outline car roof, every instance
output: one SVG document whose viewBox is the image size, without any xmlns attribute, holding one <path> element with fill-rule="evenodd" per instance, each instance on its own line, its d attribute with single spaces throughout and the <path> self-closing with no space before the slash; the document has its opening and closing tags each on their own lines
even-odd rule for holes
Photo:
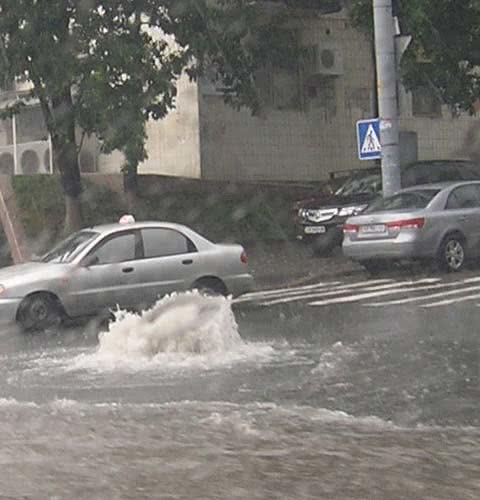
<svg viewBox="0 0 480 500">
<path fill-rule="evenodd" d="M 186 230 L 191 232 L 191 229 L 181 224 L 169 222 L 159 221 L 137 221 L 139 222 L 125 223 L 114 223 L 104 224 L 82 228 L 82 230 L 92 230 L 103 234 L 107 234 L 122 230 L 140 229 L 144 228 L 153 227 L 160 227 L 170 229 L 174 229 L 182 231 Z"/>
</svg>

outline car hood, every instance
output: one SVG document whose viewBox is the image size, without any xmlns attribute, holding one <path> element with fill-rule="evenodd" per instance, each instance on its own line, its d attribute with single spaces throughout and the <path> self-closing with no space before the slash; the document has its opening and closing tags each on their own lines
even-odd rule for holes
<svg viewBox="0 0 480 500">
<path fill-rule="evenodd" d="M 31 282 L 53 280 L 63 276 L 72 268 L 72 264 L 58 264 L 38 262 L 30 262 L 26 263 L 20 264 L 10 266 L 0 269 L 0 284 L 6 287 L 19 285 Z"/>
<path fill-rule="evenodd" d="M 347 195 L 349 196 L 339 195 L 330 195 L 314 196 L 295 202 L 295 208 L 298 209 L 304 208 L 308 209 L 334 207 L 342 207 L 352 205 L 361 205 L 367 203 L 376 197 L 375 195 L 368 193 L 361 193 L 363 194 Z"/>
</svg>

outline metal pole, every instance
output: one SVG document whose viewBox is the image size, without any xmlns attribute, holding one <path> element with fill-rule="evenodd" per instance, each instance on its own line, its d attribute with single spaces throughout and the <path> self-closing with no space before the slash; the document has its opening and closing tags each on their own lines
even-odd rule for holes
<svg viewBox="0 0 480 500">
<path fill-rule="evenodd" d="M 397 101 L 397 79 L 395 45 L 395 33 L 392 9 L 392 0 L 373 0 L 375 33 L 375 46 L 377 73 L 377 89 L 382 151 L 382 158 L 381 162 L 382 168 L 383 193 L 384 197 L 390 196 L 401 188 L 400 165 L 399 132 Z"/>
<path fill-rule="evenodd" d="M 13 114 L 11 122 L 12 124 L 12 133 L 13 145 L 14 167 L 14 175 L 18 175 L 20 172 L 19 173 L 18 160 L 17 139 L 17 129 L 16 118 L 16 114 Z"/>
</svg>

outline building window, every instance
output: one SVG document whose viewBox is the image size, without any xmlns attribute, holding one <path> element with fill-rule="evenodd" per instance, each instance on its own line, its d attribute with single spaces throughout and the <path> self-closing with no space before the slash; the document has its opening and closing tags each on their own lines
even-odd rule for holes
<svg viewBox="0 0 480 500">
<path fill-rule="evenodd" d="M 437 95 L 433 92 L 431 88 L 427 86 L 421 86 L 412 90 L 412 112 L 414 116 L 441 117 L 442 113 L 441 106 L 441 102 Z"/>
<path fill-rule="evenodd" d="M 256 84 L 262 105 L 277 110 L 284 110 L 301 111 L 303 108 L 303 101 L 301 77 L 298 65 L 288 68 L 282 68 L 270 66 L 263 69 L 256 74 Z"/>
<path fill-rule="evenodd" d="M 336 80 L 333 78 L 325 78 L 316 83 L 307 85 L 306 89 L 306 93 L 308 101 L 308 105 L 310 109 L 324 110 L 327 118 L 335 117 L 337 113 L 337 103 Z"/>
</svg>

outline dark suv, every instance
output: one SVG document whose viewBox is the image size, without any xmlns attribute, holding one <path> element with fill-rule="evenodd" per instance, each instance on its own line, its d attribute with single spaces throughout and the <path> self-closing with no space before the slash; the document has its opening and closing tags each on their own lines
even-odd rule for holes
<svg viewBox="0 0 480 500">
<path fill-rule="evenodd" d="M 294 213 L 297 238 L 313 245 L 315 253 L 326 256 L 337 246 L 342 243 L 342 227 L 347 217 L 357 214 L 364 210 L 371 201 L 381 193 L 382 187 L 381 168 L 369 169 L 354 171 L 340 187 L 334 193 L 329 195 L 322 192 L 315 192 L 309 198 L 296 202 L 294 206 Z M 434 160 L 432 161 L 419 161 L 402 167 L 401 176 L 402 188 L 417 185 L 460 180 L 480 180 L 480 165 L 468 160 Z"/>
</svg>

